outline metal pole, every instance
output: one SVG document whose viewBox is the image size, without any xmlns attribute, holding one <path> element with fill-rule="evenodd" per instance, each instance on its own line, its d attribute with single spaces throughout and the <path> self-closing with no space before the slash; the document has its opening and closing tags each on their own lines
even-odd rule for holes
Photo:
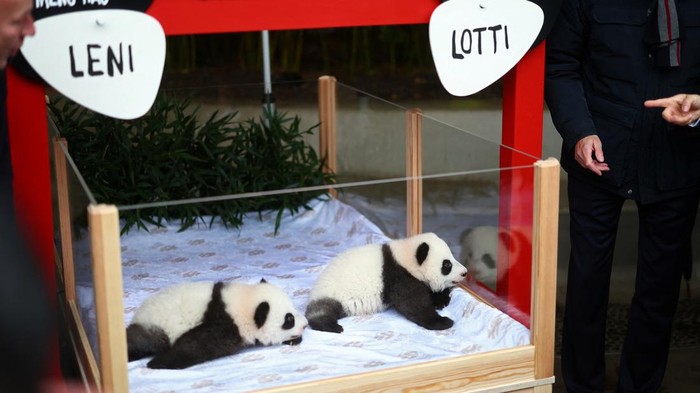
<svg viewBox="0 0 700 393">
<path fill-rule="evenodd" d="M 270 51 L 269 48 L 269 32 L 263 29 L 262 34 L 263 67 L 264 84 L 263 107 L 264 118 L 267 122 L 268 117 L 275 112 L 275 107 L 274 98 L 272 94 L 271 81 Z"/>
</svg>

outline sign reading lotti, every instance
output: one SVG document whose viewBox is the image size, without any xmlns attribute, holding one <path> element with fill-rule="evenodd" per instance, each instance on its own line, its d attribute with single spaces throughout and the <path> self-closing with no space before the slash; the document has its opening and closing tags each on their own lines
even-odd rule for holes
<svg viewBox="0 0 700 393">
<path fill-rule="evenodd" d="M 109 9 L 109 0 L 35 0 L 35 13 L 46 12 L 37 16 L 35 36 L 25 38 L 21 51 L 32 69 L 47 83 L 70 99 L 94 111 L 119 119 L 132 119 L 142 116 L 151 108 L 158 91 L 164 66 L 166 45 L 165 34 L 159 22 L 147 14 L 122 7 Z M 146 4 L 145 9 L 150 2 L 138 1 L 127 2 L 135 6 Z"/>
<path fill-rule="evenodd" d="M 525 54 L 531 47 L 541 30 L 545 18 L 542 9 L 532 2 L 525 0 L 450 0 L 438 6 L 432 14 L 429 25 L 429 37 L 432 54 L 438 75 L 442 84 L 449 93 L 456 96 L 467 96 L 478 92 L 493 83 L 508 72 Z"/>
</svg>

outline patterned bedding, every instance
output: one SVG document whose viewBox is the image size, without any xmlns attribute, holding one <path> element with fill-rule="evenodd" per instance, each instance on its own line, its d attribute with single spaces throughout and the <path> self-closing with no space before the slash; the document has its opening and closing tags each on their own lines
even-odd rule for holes
<svg viewBox="0 0 700 393">
<path fill-rule="evenodd" d="M 146 368 L 147 358 L 128 364 L 130 391 L 147 393 L 191 391 L 225 392 L 248 391 L 375 370 L 529 344 L 530 332 L 525 326 L 459 289 L 453 292 L 451 304 L 440 312 L 456 321 L 453 327 L 445 331 L 428 331 L 404 319 L 392 310 L 375 315 L 341 319 L 346 332 L 338 334 L 306 330 L 301 345 L 295 346 L 253 347 L 232 356 L 205 363 L 183 370 L 153 370 Z M 165 286 L 184 281 L 207 280 L 234 280 L 240 282 L 256 282 L 263 278 L 283 288 L 302 313 L 306 306 L 309 292 L 316 277 L 330 259 L 347 248 L 388 240 L 381 230 L 353 207 L 334 199 L 313 201 L 311 210 L 284 216 L 278 234 L 274 233 L 275 214 L 250 217 L 239 230 L 226 229 L 221 224 L 202 224 L 178 233 L 179 225 L 151 228 L 149 232 L 133 230 L 121 237 L 124 287 L 125 323 L 129 323 L 134 311 L 146 297 Z M 89 299 L 90 283 L 77 279 L 83 318 L 95 319 Z"/>
</svg>

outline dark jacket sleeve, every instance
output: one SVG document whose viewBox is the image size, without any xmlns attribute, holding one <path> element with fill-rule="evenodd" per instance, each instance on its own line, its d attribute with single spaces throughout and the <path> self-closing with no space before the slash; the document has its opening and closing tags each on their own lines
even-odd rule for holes
<svg viewBox="0 0 700 393">
<path fill-rule="evenodd" d="M 555 126 L 561 135 L 566 149 L 570 149 L 583 137 L 596 134 L 595 126 L 587 104 L 583 86 L 581 64 L 586 46 L 586 22 L 582 19 L 581 0 L 568 0 L 563 2 L 561 11 L 547 39 L 546 46 L 545 91 L 545 99 Z"/>
</svg>

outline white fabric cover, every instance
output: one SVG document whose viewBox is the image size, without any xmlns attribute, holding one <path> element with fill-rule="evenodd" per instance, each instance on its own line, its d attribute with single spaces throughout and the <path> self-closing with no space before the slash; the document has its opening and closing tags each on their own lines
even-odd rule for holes
<svg viewBox="0 0 700 393">
<path fill-rule="evenodd" d="M 338 334 L 306 330 L 301 345 L 295 346 L 253 347 L 234 355 L 181 370 L 151 370 L 146 367 L 147 358 L 128 364 L 130 391 L 147 393 L 192 391 L 223 392 L 247 391 L 349 374 L 366 372 L 415 363 L 529 344 L 530 333 L 527 328 L 496 309 L 477 300 L 461 289 L 453 290 L 452 303 L 440 313 L 456 321 L 453 328 L 443 331 L 428 331 L 408 321 L 391 309 L 381 314 L 340 319 L 346 332 Z M 240 230 L 227 229 L 219 223 L 198 225 L 179 233 L 179 225 L 169 225 L 163 228 L 150 228 L 150 232 L 132 230 L 121 238 L 124 282 L 125 323 L 129 323 L 134 311 L 147 296 L 166 286 L 183 281 L 204 280 L 234 280 L 240 282 L 255 282 L 263 278 L 286 291 L 302 313 L 308 301 L 308 295 L 316 276 L 333 257 L 347 248 L 389 240 L 381 230 L 352 207 L 336 200 L 311 202 L 313 210 L 298 212 L 294 217 L 286 213 L 278 232 L 274 234 L 274 213 L 265 214 L 260 221 L 256 215 L 247 218 Z M 84 310 L 84 316 L 91 314 L 90 310 Z M 87 301 L 84 307 L 93 307 Z"/>
</svg>

